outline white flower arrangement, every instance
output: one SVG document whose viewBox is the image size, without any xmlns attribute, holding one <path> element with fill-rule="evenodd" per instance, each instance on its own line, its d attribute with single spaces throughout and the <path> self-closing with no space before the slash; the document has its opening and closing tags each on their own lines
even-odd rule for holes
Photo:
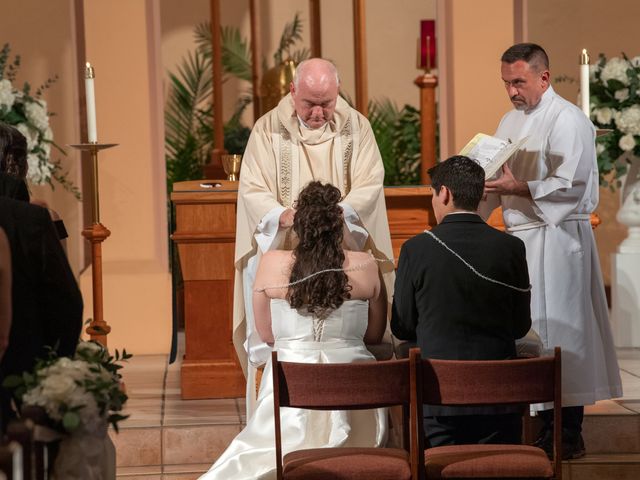
<svg viewBox="0 0 640 480">
<path fill-rule="evenodd" d="M 72 433 L 76 432 L 93 433 L 100 431 L 107 423 L 111 423 L 117 432 L 119 421 L 128 418 L 119 413 L 127 399 L 127 395 L 121 390 L 121 376 L 117 371 L 123 367 L 115 362 L 132 357 L 123 350 L 122 357 L 117 350 L 112 357 L 99 343 L 80 341 L 74 358 L 60 357 L 52 354 L 49 359 L 38 361 L 33 372 L 26 372 L 21 376 L 9 376 L 3 383 L 4 387 L 13 389 L 19 404 L 42 407 L 46 413 L 52 427 L 64 433 Z"/>
<path fill-rule="evenodd" d="M 597 154 L 601 185 L 619 186 L 620 182 L 618 178 L 626 172 L 630 155 L 640 156 L 640 55 L 630 59 L 623 53 L 621 57 L 612 57 L 608 61 L 604 55 L 600 55 L 598 62 L 590 67 L 590 86 L 591 118 L 597 128 L 612 129 L 612 133 L 597 138 Z M 610 184 L 605 177 L 613 171 L 614 183 Z"/>
<path fill-rule="evenodd" d="M 60 160 L 51 160 L 51 147 L 56 148 L 62 155 L 67 154 L 53 141 L 53 133 L 49 124 L 49 117 L 54 114 L 48 112 L 46 101 L 42 98 L 42 94 L 56 81 L 57 77 L 49 79 L 31 95 L 31 85 L 27 81 L 19 91 L 14 85 L 15 79 L 21 63 L 20 55 L 16 55 L 11 63 L 9 58 L 11 49 L 8 43 L 0 50 L 0 121 L 15 127 L 27 138 L 27 159 L 28 165 L 27 180 L 36 185 L 48 184 L 53 188 L 53 179 L 81 200 L 80 191 L 67 177 L 63 171 Z"/>
</svg>

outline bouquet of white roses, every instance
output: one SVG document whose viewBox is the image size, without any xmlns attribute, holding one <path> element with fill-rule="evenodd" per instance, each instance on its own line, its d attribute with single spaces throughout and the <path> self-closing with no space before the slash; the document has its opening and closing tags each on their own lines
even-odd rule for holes
<svg viewBox="0 0 640 480">
<path fill-rule="evenodd" d="M 601 184 L 607 187 L 608 183 L 604 177 L 614 171 L 615 185 L 620 186 L 618 178 L 626 172 L 628 163 L 628 157 L 625 153 L 640 156 L 640 55 L 630 59 L 623 53 L 621 57 L 614 57 L 607 60 L 604 55 L 600 55 L 598 62 L 590 67 L 590 81 L 591 118 L 597 128 L 612 129 L 613 132 L 597 138 L 596 143 L 598 163 Z"/>
<path fill-rule="evenodd" d="M 60 153 L 66 154 L 53 140 L 53 133 L 49 124 L 49 118 L 52 114 L 47 111 L 47 102 L 42 98 L 42 94 L 56 81 L 57 77 L 48 79 L 33 94 L 29 83 L 25 82 L 20 90 L 13 86 L 20 66 L 21 58 L 17 55 L 10 61 L 10 45 L 6 43 L 0 51 L 0 122 L 14 126 L 24 135 L 27 141 L 27 154 L 28 168 L 27 179 L 34 184 L 48 184 L 53 187 L 52 180 L 56 180 L 80 200 L 80 191 L 67 178 L 62 169 L 60 161 L 51 161 L 51 147 L 56 148 Z"/>
<path fill-rule="evenodd" d="M 98 343 L 81 341 L 78 345 L 75 357 L 71 359 L 66 357 L 58 358 L 53 354 L 49 359 L 38 362 L 33 372 L 26 372 L 20 377 L 15 376 L 6 378 L 4 385 L 15 390 L 15 395 L 22 404 L 42 407 L 54 428 L 64 433 L 73 433 L 77 431 L 92 433 L 101 430 L 107 423 L 111 423 L 117 432 L 117 423 L 127 417 L 119 414 L 128 396 L 121 390 L 121 375 L 117 372 L 122 367 L 115 362 L 132 357 L 124 351 L 121 357 L 117 350 L 114 358 Z"/>
</svg>

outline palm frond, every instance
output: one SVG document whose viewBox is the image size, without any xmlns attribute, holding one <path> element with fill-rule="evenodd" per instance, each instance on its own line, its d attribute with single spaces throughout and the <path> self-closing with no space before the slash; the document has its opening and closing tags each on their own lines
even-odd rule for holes
<svg viewBox="0 0 640 480">
<path fill-rule="evenodd" d="M 165 109 L 167 181 L 170 186 L 175 181 L 187 180 L 200 177 L 200 167 L 211 151 L 212 143 L 203 132 L 205 124 L 209 129 L 212 122 L 211 115 L 211 109 L 207 105 L 212 93 L 211 62 L 197 50 L 193 53 L 189 53 L 178 67 L 176 74 L 169 74 L 170 83 L 167 104 Z"/>
<path fill-rule="evenodd" d="M 210 22 L 206 21 L 199 24 L 194 28 L 194 35 L 197 48 L 204 57 L 210 59 L 212 56 L 212 43 L 211 26 Z"/>
<path fill-rule="evenodd" d="M 384 183 L 387 185 L 394 184 L 398 173 L 394 157 L 393 127 L 399 115 L 395 104 L 388 99 L 384 99 L 380 101 L 370 100 L 368 107 L 368 117 L 380 151 L 385 171 L 385 179 Z"/>
<path fill-rule="evenodd" d="M 292 52 L 290 56 L 296 65 L 310 57 L 311 53 L 310 49 L 309 49 L 305 47 L 305 48 L 300 49 L 293 52 Z"/>
<path fill-rule="evenodd" d="M 243 80 L 250 82 L 252 78 L 251 57 L 248 42 L 241 37 L 239 29 L 235 27 L 224 27 L 222 30 L 222 62 L 224 71 Z"/>
<path fill-rule="evenodd" d="M 284 59 L 283 57 L 285 53 L 289 54 L 289 48 L 298 41 L 302 40 L 302 21 L 298 12 L 296 12 L 293 21 L 285 25 L 278 48 L 274 55 L 275 66 L 279 65 Z"/>
</svg>

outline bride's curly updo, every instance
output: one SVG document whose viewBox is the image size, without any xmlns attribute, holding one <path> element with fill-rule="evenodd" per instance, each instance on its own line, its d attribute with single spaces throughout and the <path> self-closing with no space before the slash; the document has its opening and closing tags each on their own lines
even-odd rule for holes
<svg viewBox="0 0 640 480">
<path fill-rule="evenodd" d="M 343 234 L 343 212 L 338 204 L 341 198 L 340 190 L 332 185 L 315 181 L 308 184 L 299 194 L 293 225 L 293 229 L 299 239 L 299 245 L 293 250 L 294 260 L 290 277 L 290 283 L 322 270 L 334 268 L 342 269 L 345 258 L 342 246 Z M 344 271 L 323 273 L 288 288 L 287 299 L 291 306 L 296 309 L 306 307 L 309 312 L 320 318 L 326 317 L 331 311 L 340 307 L 345 299 L 350 298 L 351 287 Z"/>
</svg>

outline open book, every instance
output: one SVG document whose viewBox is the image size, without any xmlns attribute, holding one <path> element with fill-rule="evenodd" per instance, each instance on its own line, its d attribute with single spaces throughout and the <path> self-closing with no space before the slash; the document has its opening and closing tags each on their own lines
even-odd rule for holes
<svg viewBox="0 0 640 480">
<path fill-rule="evenodd" d="M 464 155 L 476 161 L 482 166 L 485 171 L 485 179 L 492 178 L 501 167 L 526 141 L 529 137 L 525 137 L 514 143 L 509 140 L 505 140 L 484 134 L 478 133 L 473 138 L 460 152 L 460 155 Z"/>
</svg>

